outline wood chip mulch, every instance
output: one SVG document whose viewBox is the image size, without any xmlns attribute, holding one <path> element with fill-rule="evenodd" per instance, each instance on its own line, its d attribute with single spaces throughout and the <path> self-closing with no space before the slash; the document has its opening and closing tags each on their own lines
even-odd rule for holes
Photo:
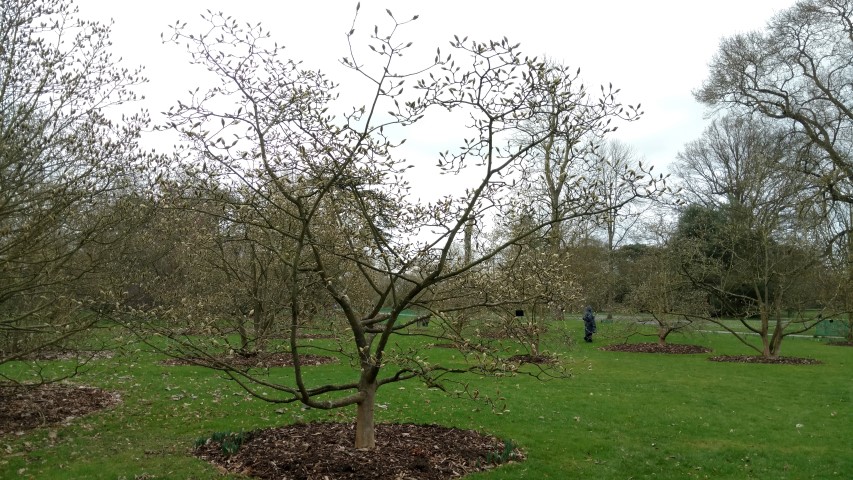
<svg viewBox="0 0 853 480">
<path fill-rule="evenodd" d="M 354 449 L 354 424 L 316 422 L 265 429 L 246 433 L 242 444 L 237 452 L 229 456 L 216 441 L 210 440 L 194 449 L 195 455 L 215 464 L 225 471 L 242 474 L 261 479 L 320 480 L 326 479 L 345 480 L 406 479 L 431 480 L 458 478 L 473 472 L 494 468 L 500 461 L 494 460 L 508 450 L 505 441 L 473 431 L 433 425 L 397 424 L 376 424 L 376 450 L 369 451 Z M 514 447 L 504 460 L 519 461 L 524 459 L 523 453 Z"/>
<path fill-rule="evenodd" d="M 21 357 L 16 360 L 39 361 L 70 360 L 87 360 L 108 359 L 113 358 L 114 352 L 103 350 L 99 351 L 55 350 L 41 350 Z M 6 354 L 0 351 L 0 358 L 4 358 Z"/>
<path fill-rule="evenodd" d="M 709 360 L 719 362 L 751 363 L 768 364 L 810 365 L 820 364 L 824 363 L 816 359 L 793 357 L 779 357 L 771 358 L 755 355 L 723 355 L 719 356 L 710 357 Z"/>
<path fill-rule="evenodd" d="M 539 365 L 548 364 L 553 364 L 557 362 L 555 358 L 544 355 L 521 354 L 519 355 L 515 355 L 509 358 L 509 361 L 513 362 L 522 363 L 535 364 Z"/>
<path fill-rule="evenodd" d="M 598 350 L 607 351 L 629 352 L 638 353 L 653 353 L 676 354 L 695 354 L 708 353 L 713 351 L 709 348 L 696 345 L 682 344 L 667 344 L 661 345 L 657 343 L 634 343 L 630 344 L 615 344 L 602 347 Z"/>
<path fill-rule="evenodd" d="M 120 402 L 120 398 L 118 394 L 91 387 L 60 384 L 46 384 L 46 385 L 27 387 L 17 387 L 9 385 L 0 385 L 0 435 L 18 433 L 35 428 L 63 423 L 92 412 L 110 407 Z"/>
<path fill-rule="evenodd" d="M 220 361 L 232 367 L 255 368 L 280 367 L 286 367 L 293 366 L 293 359 L 290 353 L 284 352 L 282 353 L 275 353 L 259 354 L 252 356 L 247 356 L 235 355 L 221 358 Z M 213 364 L 210 359 L 199 357 L 193 358 L 173 358 L 165 360 L 161 363 L 165 365 L 174 366 L 203 365 L 202 366 Z M 303 366 L 314 366 L 327 364 L 339 361 L 333 357 L 309 354 L 304 354 L 300 356 L 300 361 Z"/>
</svg>

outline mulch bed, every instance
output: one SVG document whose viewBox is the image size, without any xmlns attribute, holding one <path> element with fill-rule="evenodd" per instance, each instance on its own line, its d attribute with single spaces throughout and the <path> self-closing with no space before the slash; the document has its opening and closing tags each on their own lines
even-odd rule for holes
<svg viewBox="0 0 853 480">
<path fill-rule="evenodd" d="M 709 348 L 696 345 L 680 344 L 667 344 L 661 345 L 657 343 L 633 343 L 631 344 L 615 344 L 602 347 L 599 350 L 608 351 L 628 352 L 639 353 L 654 353 L 677 354 L 699 354 L 712 352 Z"/>
<path fill-rule="evenodd" d="M 710 357 L 709 360 L 719 362 L 751 363 L 768 364 L 811 365 L 820 364 L 824 363 L 814 359 L 794 357 L 782 357 L 768 358 L 756 355 L 723 355 L 719 356 Z"/>
<path fill-rule="evenodd" d="M 842 346 L 853 347 L 853 342 L 841 341 L 832 341 L 827 343 L 827 345 L 836 346 Z"/>
<path fill-rule="evenodd" d="M 457 478 L 478 471 L 496 467 L 495 459 L 505 452 L 506 444 L 501 440 L 472 431 L 431 425 L 395 424 L 376 424 L 376 451 L 366 451 L 354 449 L 354 424 L 330 423 L 306 423 L 247 432 L 237 453 L 229 456 L 218 442 L 209 440 L 194 450 L 195 455 L 212 463 L 227 471 L 262 479 L 315 480 L 332 479 L 339 480 L 410 479 L 427 480 Z M 519 461 L 524 459 L 523 453 L 515 448 L 506 460 Z"/>
<path fill-rule="evenodd" d="M 120 402 L 120 398 L 118 394 L 91 387 L 56 384 L 48 384 L 34 387 L 17 387 L 9 385 L 0 385 L 0 435 L 32 429 L 39 427 L 63 423 L 98 410 L 107 408 Z"/>
<path fill-rule="evenodd" d="M 109 359 L 113 357 L 114 353 L 108 350 L 94 351 L 60 350 L 39 350 L 28 355 L 22 356 L 17 360 L 37 361 L 72 360 L 82 360 Z M 0 358 L 2 358 L 7 354 L 1 353 Z"/>
<path fill-rule="evenodd" d="M 280 353 L 261 353 L 251 356 L 247 356 L 235 355 L 221 358 L 220 361 L 232 367 L 257 368 L 278 367 L 284 367 L 293 366 L 293 359 L 291 354 L 287 352 Z M 194 358 L 173 358 L 162 361 L 162 364 L 173 366 L 203 365 L 211 365 L 210 359 L 199 357 Z M 337 362 L 337 358 L 310 354 L 304 354 L 299 357 L 302 366 L 315 366 Z"/>
<path fill-rule="evenodd" d="M 509 358 L 510 361 L 513 362 L 533 364 L 552 364 L 557 362 L 554 358 L 544 355 L 521 354 L 519 355 L 515 355 Z"/>
</svg>

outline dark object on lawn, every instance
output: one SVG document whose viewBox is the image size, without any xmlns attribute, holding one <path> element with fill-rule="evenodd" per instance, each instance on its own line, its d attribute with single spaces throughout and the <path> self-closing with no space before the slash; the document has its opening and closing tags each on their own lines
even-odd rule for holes
<svg viewBox="0 0 853 480">
<path fill-rule="evenodd" d="M 587 343 L 592 342 L 592 336 L 597 330 L 595 319 L 595 315 L 593 314 L 592 307 L 587 306 L 584 313 L 583 317 L 584 325 L 584 339 Z"/>
</svg>

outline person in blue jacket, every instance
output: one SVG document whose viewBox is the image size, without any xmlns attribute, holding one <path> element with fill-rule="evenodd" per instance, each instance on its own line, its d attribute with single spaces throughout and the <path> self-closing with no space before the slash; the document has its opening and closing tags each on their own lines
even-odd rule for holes
<svg viewBox="0 0 853 480">
<path fill-rule="evenodd" d="M 584 313 L 583 317 L 584 325 L 584 339 L 587 343 L 592 342 L 592 336 L 597 330 L 594 313 L 591 306 L 587 306 Z"/>
</svg>

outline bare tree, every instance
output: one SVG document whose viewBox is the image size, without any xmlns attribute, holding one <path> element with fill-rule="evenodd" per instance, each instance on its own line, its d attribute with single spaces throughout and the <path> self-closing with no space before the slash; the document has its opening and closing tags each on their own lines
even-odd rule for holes
<svg viewBox="0 0 853 480">
<path fill-rule="evenodd" d="M 587 112 L 542 112 L 532 118 L 524 128 L 531 131 L 550 130 L 551 134 L 534 151 L 535 158 L 523 180 L 525 188 L 529 189 L 529 201 L 549 219 L 549 244 L 555 249 L 562 247 L 573 234 L 567 230 L 576 226 L 560 221 L 566 211 L 576 211 L 580 205 L 605 211 L 601 217 L 608 233 L 607 239 L 611 245 L 616 241 L 617 218 L 624 214 L 630 204 L 658 193 L 655 184 L 646 185 L 651 169 L 645 172 L 630 147 L 614 140 L 607 140 L 605 136 L 619 127 L 608 123 L 603 129 L 588 128 L 598 122 L 598 112 L 591 110 Z M 580 68 L 573 72 L 562 66 L 559 74 L 573 83 L 580 83 Z M 565 94 L 560 91 L 561 81 L 545 88 L 544 95 L 555 99 Z M 634 121 L 641 117 L 640 104 L 627 110 L 625 120 Z M 567 114 L 575 126 L 562 135 L 556 125 L 564 121 Z M 579 99 L 590 95 L 586 86 L 581 83 L 578 87 Z M 616 94 L 611 84 L 607 89 L 601 85 L 601 91 Z M 594 220 L 593 216 L 584 216 L 583 220 Z M 657 181 L 661 184 L 665 181 L 660 176 Z"/>
<path fill-rule="evenodd" d="M 718 314 L 734 316 L 750 331 L 759 335 L 762 345 L 756 348 L 763 356 L 774 357 L 778 355 L 782 340 L 786 335 L 803 332 L 814 325 L 816 318 L 799 315 L 792 319 L 785 315 L 790 307 L 804 314 L 806 305 L 794 301 L 799 284 L 818 266 L 814 240 L 802 232 L 810 230 L 811 217 L 803 214 L 801 206 L 809 200 L 803 196 L 804 176 L 781 167 L 791 150 L 783 132 L 748 118 L 725 117 L 712 123 L 700 139 L 688 144 L 679 156 L 676 171 L 684 183 L 684 192 L 693 203 L 682 215 L 676 237 L 684 249 L 693 248 L 681 272 L 707 292 Z M 729 330 L 750 346 L 748 341 L 712 314 L 708 319 Z M 756 326 L 750 322 L 751 317 L 759 318 Z"/>
<path fill-rule="evenodd" d="M 789 9 L 773 17 L 763 31 L 737 35 L 723 40 L 718 53 L 712 62 L 710 76 L 696 93 L 697 99 L 714 108 L 727 108 L 756 113 L 780 122 L 804 141 L 799 155 L 791 164 L 807 175 L 811 185 L 817 192 L 813 201 L 826 216 L 826 224 L 843 225 L 830 213 L 839 209 L 836 203 L 853 204 L 853 165 L 850 154 L 853 143 L 853 94 L 848 87 L 853 80 L 853 3 L 849 0 L 801 0 Z M 829 251 L 841 252 L 847 249 L 844 240 L 849 233 L 837 232 L 826 239 L 840 244 L 827 246 Z"/>
<path fill-rule="evenodd" d="M 590 153 L 587 162 L 592 162 L 586 170 L 593 180 L 595 198 L 605 207 L 605 211 L 596 221 L 604 231 L 607 254 L 606 293 L 605 307 L 610 319 L 615 301 L 616 289 L 616 250 L 629 238 L 648 204 L 649 195 L 634 178 L 635 172 L 642 171 L 643 165 L 636 153 L 629 145 L 610 139 Z M 665 181 L 661 175 L 660 180 Z"/>
<path fill-rule="evenodd" d="M 260 26 L 246 27 L 221 14 L 205 14 L 206 27 L 199 36 L 177 23 L 169 40 L 188 47 L 193 62 L 214 73 L 219 85 L 178 103 L 170 112 L 170 126 L 181 132 L 195 154 L 185 159 L 185 171 L 199 177 L 216 176 L 221 184 L 237 185 L 253 193 L 246 207 L 260 214 L 252 223 L 284 246 L 274 251 L 285 268 L 286 322 L 294 365 L 291 381 L 279 382 L 222 364 L 216 365 L 252 393 L 270 402 L 299 402 L 321 410 L 356 405 L 356 448 L 375 447 L 373 411 L 378 388 L 414 377 L 441 388 L 450 372 L 514 372 L 517 365 L 493 355 L 468 356 L 469 366 L 432 365 L 423 354 L 396 347 L 395 336 L 410 334 L 410 328 L 423 318 L 400 315 L 412 307 L 444 324 L 442 335 L 465 345 L 472 332 L 455 330 L 444 312 L 486 307 L 494 300 L 489 294 L 461 296 L 476 275 L 484 275 L 491 261 L 519 243 L 542 234 L 548 226 L 575 217 L 600 214 L 604 208 L 581 199 L 556 217 L 533 222 L 509 238 L 460 253 L 459 246 L 472 219 L 499 219 L 516 211 L 518 201 L 513 185 L 538 148 L 552 138 L 574 137 L 579 129 L 598 136 L 609 130 L 610 120 L 636 115 L 633 109 L 621 106 L 611 90 L 592 97 L 565 68 L 527 58 L 507 39 L 483 43 L 454 38 L 449 55 L 441 51 L 419 71 L 397 72 L 396 61 L 412 44 L 397 39 L 405 24 L 388 11 L 389 29 L 373 28 L 366 52 L 355 42 L 355 22 L 348 35 L 351 53 L 341 61 L 369 87 L 368 100 L 339 119 L 330 114 L 338 87 L 324 76 L 287 59 Z M 465 192 L 429 203 L 415 203 L 407 193 L 406 172 L 410 167 L 393 154 L 405 140 L 405 131 L 435 109 L 467 117 L 466 138 L 458 149 L 438 155 L 439 170 L 452 176 L 464 170 L 475 177 Z M 355 381 L 339 384 L 314 383 L 302 360 L 304 350 L 297 340 L 297 328 L 305 320 L 304 298 L 308 295 L 335 306 L 334 328 L 348 331 L 351 346 L 341 352 L 350 355 L 358 372 Z M 529 129 L 532 119 L 551 114 L 558 120 Z M 221 221 L 239 224 L 247 220 L 227 213 Z"/>
<path fill-rule="evenodd" d="M 752 112 L 780 121 L 803 139 L 812 154 L 799 157 L 798 165 L 825 194 L 829 200 L 853 203 L 849 188 L 853 175 L 850 151 L 853 138 L 853 94 L 849 87 L 853 79 L 853 3 L 849 0 L 801 0 L 791 8 L 773 17 L 763 31 L 740 34 L 724 39 L 711 64 L 709 77 L 695 94 L 699 101 L 716 108 L 730 108 Z"/>
<path fill-rule="evenodd" d="M 649 314 L 656 329 L 657 343 L 664 346 L 670 333 L 689 331 L 698 324 L 697 319 L 707 312 L 707 293 L 682 274 L 681 270 L 685 262 L 689 261 L 691 247 L 678 240 L 673 234 L 674 226 L 661 217 L 656 220 L 647 220 L 644 226 L 651 244 L 634 244 L 618 249 L 620 273 L 624 277 L 627 284 L 624 301 L 624 306 L 635 312 Z M 639 333 L 645 335 L 641 330 L 641 325 L 625 327 L 625 337 Z"/>
</svg>

